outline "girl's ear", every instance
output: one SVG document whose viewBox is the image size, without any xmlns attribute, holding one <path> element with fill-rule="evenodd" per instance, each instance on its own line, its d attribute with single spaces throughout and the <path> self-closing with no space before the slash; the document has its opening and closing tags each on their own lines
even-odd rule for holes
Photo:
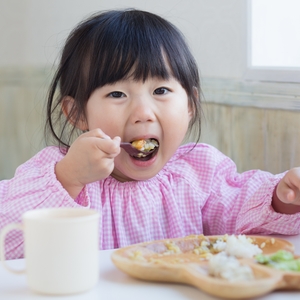
<svg viewBox="0 0 300 300">
<path fill-rule="evenodd" d="M 77 128 L 83 131 L 84 131 L 88 130 L 88 126 L 86 121 L 83 115 L 82 114 L 77 122 L 76 121 L 77 109 L 74 98 L 70 97 L 71 96 L 67 96 L 63 98 L 62 103 L 62 111 L 65 116 L 70 123 Z"/>
<path fill-rule="evenodd" d="M 189 104 L 188 111 L 190 119 L 191 120 L 194 116 L 195 114 L 194 107 L 195 106 L 190 103 Z M 193 91 L 195 99 L 198 99 L 199 95 L 198 89 L 195 87 L 193 87 Z"/>
<path fill-rule="evenodd" d="M 194 114 L 194 111 L 192 106 L 190 102 L 188 105 L 188 109 L 189 121 L 193 118 Z"/>
</svg>

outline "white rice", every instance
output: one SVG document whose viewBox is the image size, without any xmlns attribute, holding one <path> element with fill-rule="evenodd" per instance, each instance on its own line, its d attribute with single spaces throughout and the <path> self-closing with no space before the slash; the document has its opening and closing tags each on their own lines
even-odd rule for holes
<svg viewBox="0 0 300 300">
<path fill-rule="evenodd" d="M 208 271 L 209 275 L 227 280 L 232 281 L 239 281 L 252 280 L 254 279 L 254 275 L 252 270 L 249 266 L 245 265 L 241 265 L 239 261 L 234 256 L 229 256 L 224 252 L 220 252 L 210 258 L 208 267 Z"/>
<path fill-rule="evenodd" d="M 262 251 L 258 246 L 253 244 L 251 240 L 244 235 L 238 235 L 237 237 L 233 235 L 229 236 L 228 235 L 227 242 L 219 240 L 213 245 L 214 250 L 218 252 L 224 251 L 226 254 L 237 257 L 238 258 L 252 258 L 256 255 L 262 253 Z"/>
<path fill-rule="evenodd" d="M 225 251 L 226 246 L 226 242 L 222 240 L 217 240 L 213 245 L 213 249 L 218 252 Z"/>
</svg>

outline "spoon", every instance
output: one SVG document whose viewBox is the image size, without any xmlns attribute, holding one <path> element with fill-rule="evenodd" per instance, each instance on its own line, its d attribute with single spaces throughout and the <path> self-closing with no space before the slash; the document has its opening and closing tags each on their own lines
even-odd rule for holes
<svg viewBox="0 0 300 300">
<path fill-rule="evenodd" d="M 128 142 L 121 142 L 120 147 L 124 149 L 129 155 L 134 156 L 141 157 L 145 157 L 150 154 L 155 150 L 155 148 L 151 150 L 147 151 L 145 151 L 139 150 L 132 146 L 132 144 Z"/>
</svg>

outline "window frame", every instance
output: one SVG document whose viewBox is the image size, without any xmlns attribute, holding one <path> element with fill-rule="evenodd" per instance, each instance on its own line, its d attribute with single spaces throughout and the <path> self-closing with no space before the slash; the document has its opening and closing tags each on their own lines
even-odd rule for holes
<svg viewBox="0 0 300 300">
<path fill-rule="evenodd" d="M 280 82 L 300 83 L 300 68 L 296 67 L 295 68 L 287 67 L 255 67 L 251 65 L 252 52 L 252 43 L 251 39 L 252 35 L 252 0 L 247 0 L 246 12 L 247 18 L 247 32 L 246 30 L 247 38 L 247 48 L 246 46 L 247 55 L 246 70 L 244 76 L 245 80 L 257 81 Z"/>
</svg>

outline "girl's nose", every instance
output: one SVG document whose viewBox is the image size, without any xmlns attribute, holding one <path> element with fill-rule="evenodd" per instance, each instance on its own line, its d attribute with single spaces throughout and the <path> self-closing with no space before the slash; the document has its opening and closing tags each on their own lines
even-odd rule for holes
<svg viewBox="0 0 300 300">
<path fill-rule="evenodd" d="M 131 118 L 130 118 L 132 123 L 140 123 L 151 122 L 155 121 L 156 118 L 152 103 L 148 103 L 152 101 L 148 101 L 144 99 L 142 100 L 143 99 L 134 101 L 134 103 L 131 108 Z"/>
</svg>

